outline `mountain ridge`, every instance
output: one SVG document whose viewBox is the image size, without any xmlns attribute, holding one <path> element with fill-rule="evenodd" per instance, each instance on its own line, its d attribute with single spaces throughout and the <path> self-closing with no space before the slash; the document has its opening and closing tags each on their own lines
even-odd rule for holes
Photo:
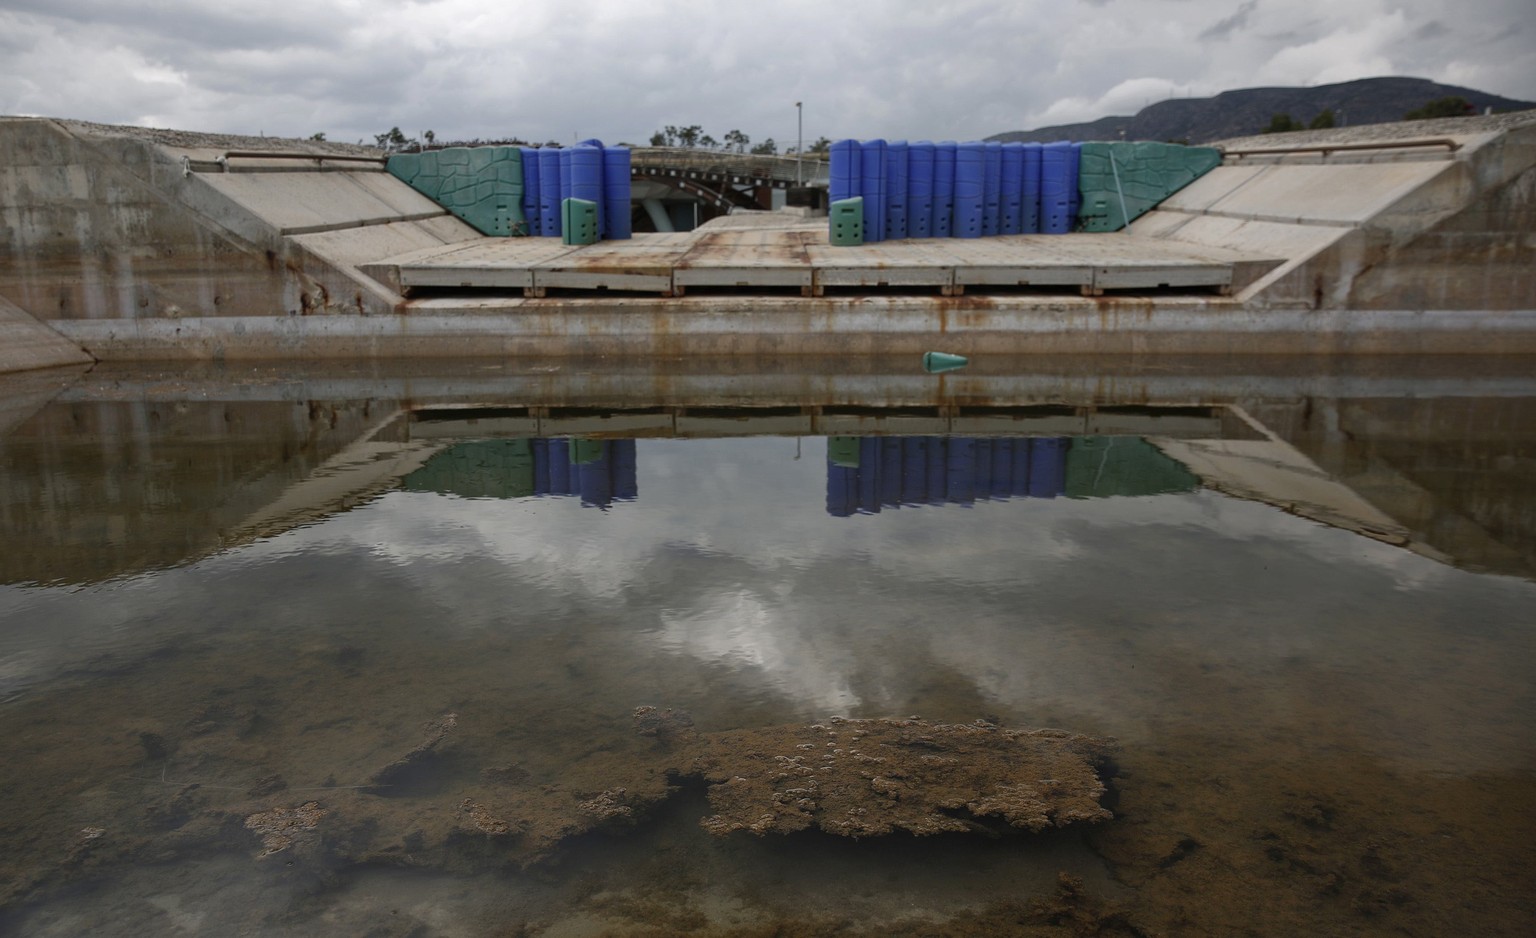
<svg viewBox="0 0 1536 938">
<path fill-rule="evenodd" d="M 1536 102 L 1519 101 L 1468 88 L 1408 77 L 1378 77 L 1320 86 L 1300 87 L 1263 87 L 1227 90 L 1208 98 L 1172 98 L 1148 106 L 1133 115 L 1117 115 L 1086 122 L 999 133 L 986 138 L 990 141 L 1048 142 L 1062 140 L 1153 140 L 1198 143 L 1259 134 L 1276 114 L 1288 114 L 1304 126 L 1324 110 L 1333 111 L 1340 124 L 1353 125 L 1398 122 L 1409 112 L 1441 97 L 1463 97 L 1473 105 L 1473 113 L 1481 113 L 1487 108 L 1502 111 L 1536 108 Z"/>
</svg>

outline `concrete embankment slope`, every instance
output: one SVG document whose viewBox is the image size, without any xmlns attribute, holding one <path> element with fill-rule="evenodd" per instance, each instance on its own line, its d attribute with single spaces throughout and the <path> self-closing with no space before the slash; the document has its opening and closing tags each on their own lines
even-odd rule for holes
<svg viewBox="0 0 1536 938">
<path fill-rule="evenodd" d="M 333 144 L 206 135 L 30 118 L 0 118 L 0 296 L 99 359 L 290 358 L 491 355 L 903 354 L 938 347 L 963 353 L 1236 352 L 1536 352 L 1536 262 L 1530 236 L 1536 177 L 1536 114 L 1363 128 L 1230 142 L 1222 165 L 1134 224 L 1125 245 L 1197 248 L 1264 259 L 1264 275 L 1232 281 L 1232 297 L 1210 289 L 1134 288 L 1097 296 L 1022 286 L 949 296 L 892 282 L 824 296 L 725 290 L 715 295 L 643 296 L 574 290 L 548 296 L 473 286 L 473 276 L 414 296 L 379 271 L 391 260 L 482 240 L 472 228 L 383 171 L 376 149 Z"/>
<path fill-rule="evenodd" d="M 1225 162 L 1132 225 L 1135 234 L 1213 245 L 1239 245 L 1284 256 L 1289 260 L 1238 296 L 1250 308 L 1495 311 L 1536 309 L 1536 111 L 1491 117 L 1417 122 L 1254 137 L 1224 142 Z"/>
</svg>

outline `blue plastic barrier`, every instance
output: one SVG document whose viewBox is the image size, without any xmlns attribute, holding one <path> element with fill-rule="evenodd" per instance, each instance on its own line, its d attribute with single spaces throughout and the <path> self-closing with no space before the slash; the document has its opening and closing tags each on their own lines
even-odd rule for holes
<svg viewBox="0 0 1536 938">
<path fill-rule="evenodd" d="M 1068 161 L 1068 191 L 1069 203 L 1068 208 L 1069 230 L 1075 229 L 1081 204 L 1081 196 L 1079 182 L 1079 178 L 1081 162 L 1081 143 L 1073 143 Z"/>
<path fill-rule="evenodd" d="M 1041 189 L 1041 229 L 1045 234 L 1066 234 L 1071 228 L 1071 191 L 1075 186 L 1075 152 L 1070 142 L 1057 142 L 1044 145 L 1042 156 Z"/>
<path fill-rule="evenodd" d="M 957 144 L 955 168 L 953 236 L 960 238 L 976 238 L 983 234 L 984 218 L 985 148 L 981 142 Z"/>
<path fill-rule="evenodd" d="M 542 232 L 539 209 L 539 166 L 536 148 L 526 147 L 520 148 L 523 170 L 523 189 L 521 202 L 527 234 L 531 236 L 541 236 Z"/>
<path fill-rule="evenodd" d="M 579 145 L 564 152 L 569 153 L 569 197 L 588 201 L 597 205 L 597 229 L 600 237 L 604 227 L 603 184 L 603 150 L 592 146 Z"/>
<path fill-rule="evenodd" d="M 886 149 L 886 191 L 885 236 L 887 240 L 898 240 L 908 237 L 907 199 L 908 195 L 908 143 L 902 139 L 888 142 Z"/>
<path fill-rule="evenodd" d="M 557 151 L 559 160 L 558 168 L 559 196 L 561 202 L 572 197 L 571 190 L 571 166 L 572 148 L 562 148 Z"/>
<path fill-rule="evenodd" d="M 632 238 L 631 159 L 630 149 L 623 147 L 607 147 L 602 150 L 603 184 L 603 235 L 604 239 L 621 240 Z"/>
<path fill-rule="evenodd" d="M 933 237 L 953 237 L 956 143 L 952 141 L 942 141 L 935 146 L 934 160 L 933 209 Z"/>
<path fill-rule="evenodd" d="M 846 138 L 831 144 L 829 158 L 829 203 L 861 196 L 860 179 L 861 160 L 859 142 Z"/>
<path fill-rule="evenodd" d="M 999 233 L 1005 235 L 1021 234 L 1023 230 L 1023 216 L 1022 199 L 1024 160 L 1024 146 L 1020 143 L 1005 143 L 1002 147 L 1001 186 L 1001 217 Z"/>
<path fill-rule="evenodd" d="M 908 152 L 908 238 L 927 238 L 933 236 L 933 202 L 935 146 L 929 141 L 920 141 L 910 144 Z"/>
<path fill-rule="evenodd" d="M 1040 205 L 1041 201 L 1041 187 L 1042 145 L 1038 143 L 1026 143 L 1023 149 L 1023 167 L 1021 210 L 1021 233 L 1038 233 L 1041 229 Z"/>
<path fill-rule="evenodd" d="M 987 236 L 994 236 L 1000 233 L 1001 217 L 1001 180 L 1002 146 L 1001 142 L 984 142 L 983 147 L 984 162 L 982 235 Z"/>
<path fill-rule="evenodd" d="M 538 152 L 540 193 L 539 200 L 539 209 L 542 233 L 545 237 L 562 237 L 560 213 L 560 150 L 552 148 L 541 148 Z"/>
<path fill-rule="evenodd" d="M 860 193 L 864 200 L 865 243 L 883 241 L 885 232 L 886 198 L 886 142 L 878 139 L 860 143 L 861 167 Z"/>
</svg>

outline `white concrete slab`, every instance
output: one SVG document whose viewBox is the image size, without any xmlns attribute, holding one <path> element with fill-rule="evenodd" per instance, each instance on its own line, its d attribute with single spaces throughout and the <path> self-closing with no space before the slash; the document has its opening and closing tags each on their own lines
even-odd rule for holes
<svg viewBox="0 0 1536 938">
<path fill-rule="evenodd" d="M 318 172 L 288 173 L 200 173 L 189 178 L 196 184 L 207 186 L 287 236 L 339 228 L 423 218 L 448 214 L 444 208 L 391 176 L 377 173 Z"/>
</svg>

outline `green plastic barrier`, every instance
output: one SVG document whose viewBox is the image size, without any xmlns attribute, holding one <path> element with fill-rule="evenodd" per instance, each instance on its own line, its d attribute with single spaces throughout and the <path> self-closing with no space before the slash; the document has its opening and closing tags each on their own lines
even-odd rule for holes
<svg viewBox="0 0 1536 938">
<path fill-rule="evenodd" d="M 1151 142 L 1082 143 L 1079 168 L 1079 190 L 1081 197 L 1078 219 L 1081 231 L 1104 232 L 1118 230 L 1221 163 L 1221 152 L 1213 148 Z"/>
<path fill-rule="evenodd" d="M 832 246 L 855 246 L 864 244 L 864 201 L 862 197 L 852 197 L 832 202 L 829 208 L 829 241 Z"/>
<path fill-rule="evenodd" d="M 566 197 L 561 203 L 562 235 L 562 243 L 569 245 L 588 245 L 596 243 L 598 239 L 598 227 L 597 204 L 593 201 Z"/>
<path fill-rule="evenodd" d="M 1065 494 L 1069 497 L 1082 498 L 1120 496 L 1137 496 L 1194 491 L 1199 485 L 1199 479 L 1184 466 L 1140 437 L 1073 437 L 1067 454 Z"/>
<path fill-rule="evenodd" d="M 521 207 L 523 187 L 522 157 L 520 148 L 507 146 L 459 147 L 413 154 L 397 154 L 389 156 L 388 171 L 486 235 L 505 236 L 528 234 Z"/>
<path fill-rule="evenodd" d="M 535 494 L 535 462 L 530 440 L 514 439 L 458 443 L 438 453 L 402 480 L 402 488 L 411 491 L 453 494 L 468 498 L 512 498 L 529 496 Z"/>
</svg>

